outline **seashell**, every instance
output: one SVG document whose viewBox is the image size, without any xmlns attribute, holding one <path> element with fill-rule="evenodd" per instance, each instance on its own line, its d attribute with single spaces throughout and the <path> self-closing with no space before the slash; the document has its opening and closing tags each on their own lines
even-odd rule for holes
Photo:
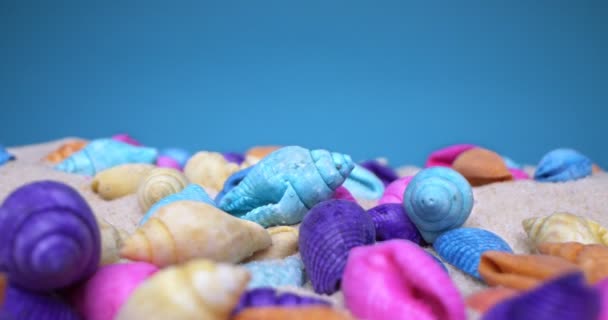
<svg viewBox="0 0 608 320">
<path fill-rule="evenodd" d="M 142 179 L 155 167 L 150 164 L 126 164 L 113 167 L 102 171 L 95 176 L 91 184 L 92 190 L 100 195 L 100 197 L 106 200 L 111 200 L 135 193 Z"/>
<path fill-rule="evenodd" d="M 73 292 L 72 297 L 72 303 L 85 320 L 113 320 L 120 308 L 126 301 L 133 291 L 145 280 L 158 271 L 158 268 L 154 265 L 142 262 L 135 262 L 133 263 L 124 263 L 108 265 L 100 268 L 95 274 Z"/>
<path fill-rule="evenodd" d="M 479 273 L 485 282 L 489 285 L 494 286 L 498 285 L 519 290 L 526 290 L 536 286 L 549 279 L 568 273 L 580 271 L 576 265 L 562 259 L 546 255 L 515 255 L 504 252 L 490 251 L 486 251 L 482 256 L 478 269 Z"/>
<path fill-rule="evenodd" d="M 269 227 L 267 230 L 271 237 L 272 241 L 272 245 L 268 248 L 257 252 L 246 261 L 249 261 L 279 259 L 285 258 L 294 254 L 298 251 L 298 241 L 299 233 L 297 228 L 286 226 Z"/>
<path fill-rule="evenodd" d="M 526 180 L 530 179 L 530 177 L 524 170 L 520 169 L 516 169 L 510 168 L 509 171 L 512 176 L 514 180 Z"/>
<path fill-rule="evenodd" d="M 280 146 L 256 146 L 246 151 L 245 156 L 245 162 L 251 165 L 257 164 L 260 160 L 264 158 L 273 152 L 281 148 Z"/>
<path fill-rule="evenodd" d="M 452 165 L 453 169 L 457 171 L 465 177 L 472 186 L 480 186 L 492 183 L 512 180 L 512 176 L 504 162 L 501 156 L 494 152 L 483 148 L 473 148 L 461 153 L 455 160 Z"/>
<path fill-rule="evenodd" d="M 514 296 L 518 294 L 518 291 L 510 288 L 502 287 L 492 287 L 475 293 L 471 295 L 466 298 L 466 303 L 468 307 L 472 309 L 481 314 L 483 314 L 491 308 L 498 303 Z"/>
<path fill-rule="evenodd" d="M 446 232 L 439 236 L 433 244 L 434 249 L 441 258 L 455 267 L 477 279 L 481 279 L 478 269 L 483 252 L 492 251 L 512 252 L 510 245 L 497 235 L 487 230 L 476 228 L 458 228 Z"/>
<path fill-rule="evenodd" d="M 101 242 L 101 259 L 100 264 L 103 265 L 111 264 L 120 260 L 119 251 L 123 244 L 123 241 L 129 236 L 126 232 L 118 229 L 104 220 L 98 217 L 97 222 L 100 230 Z"/>
<path fill-rule="evenodd" d="M 11 283 L 7 288 L 4 304 L 0 310 L 0 319 L 5 320 L 80 320 L 81 318 L 71 306 L 58 296 L 56 294 L 32 292 L 18 287 Z"/>
<path fill-rule="evenodd" d="M 204 187 L 211 188 L 215 190 L 221 190 L 226 180 L 234 173 L 239 170 L 239 166 L 233 163 L 226 161 L 221 153 L 203 151 L 197 153 L 189 159 L 184 169 L 185 174 L 191 182 L 199 184 Z"/>
<path fill-rule="evenodd" d="M 356 165 L 342 185 L 351 192 L 355 198 L 358 198 L 370 200 L 379 199 L 384 192 L 384 185 L 382 181 L 371 172 L 359 165 Z"/>
<path fill-rule="evenodd" d="M 128 134 L 124 133 L 120 133 L 122 134 L 117 134 L 113 136 L 112 137 L 113 140 L 121 142 L 134 146 L 141 146 L 141 143 L 136 140 Z"/>
<path fill-rule="evenodd" d="M 502 159 L 507 167 L 507 168 L 512 169 L 523 169 L 523 166 L 516 162 L 510 158 L 505 156 L 502 156 Z"/>
<path fill-rule="evenodd" d="M 140 226 L 144 225 L 160 208 L 174 202 L 187 200 L 190 201 L 194 201 L 206 203 L 215 207 L 215 203 L 200 185 L 196 184 L 190 184 L 179 192 L 171 194 L 163 198 L 155 203 L 147 212 L 142 218 L 139 223 Z"/>
<path fill-rule="evenodd" d="M 171 158 L 179 164 L 180 168 L 184 167 L 191 156 L 190 152 L 184 149 L 180 148 L 166 148 L 168 149 L 163 149 L 160 153 L 161 156 L 163 156 Z"/>
<path fill-rule="evenodd" d="M 56 150 L 50 153 L 44 158 L 47 162 L 54 163 L 58 163 L 69 157 L 76 152 L 80 151 L 82 149 L 86 146 L 88 142 L 83 140 L 75 140 L 66 143 L 62 145 Z M 2 162 L 0 158 L 0 163 Z"/>
<path fill-rule="evenodd" d="M 352 320 L 346 313 L 328 307 L 316 306 L 299 306 L 297 307 L 266 307 L 245 309 L 231 320 L 283 320 L 287 319 L 292 320 Z"/>
<path fill-rule="evenodd" d="M 339 290 L 342 276 L 349 252 L 353 247 L 374 243 L 375 239 L 375 228 L 371 218 L 358 204 L 345 200 L 328 200 L 318 204 L 311 209 L 300 226 L 299 244 L 300 252 L 308 276 L 316 293 L 325 294 L 332 294 Z"/>
<path fill-rule="evenodd" d="M 574 149 L 556 149 L 548 153 L 543 157 L 538 165 L 534 174 L 534 180 L 541 182 L 562 182 L 580 179 L 588 176 L 592 174 L 592 164 L 591 160 Z"/>
<path fill-rule="evenodd" d="M 155 162 L 158 153 L 156 149 L 143 147 L 137 147 L 109 139 L 99 139 L 92 141 L 85 147 L 64 160 L 55 166 L 55 169 L 69 173 L 79 174 L 92 176 L 106 169 L 123 164 L 132 163 L 147 163 L 151 164 Z"/>
<path fill-rule="evenodd" d="M 250 262 L 242 265 L 251 273 L 251 280 L 248 285 L 248 288 L 271 287 L 291 286 L 298 287 L 302 287 L 304 283 L 304 266 L 301 258 L 297 254 L 283 259 L 276 259 Z"/>
<path fill-rule="evenodd" d="M 7 151 L 4 147 L 5 146 L 0 145 L 0 166 L 10 161 L 15 159 L 15 157 Z"/>
<path fill-rule="evenodd" d="M 118 312 L 116 320 L 145 319 L 149 320 L 162 319 L 174 319 L 187 320 L 191 319 L 220 320 L 228 319 L 232 310 L 236 305 L 250 278 L 246 269 L 228 264 L 217 264 L 204 260 L 194 260 L 182 265 L 169 267 L 158 272 L 138 286 Z"/>
<path fill-rule="evenodd" d="M 0 271 L 5 272 L 13 284 L 34 291 L 45 291 L 66 287 L 88 277 L 94 273 L 100 263 L 101 239 L 96 219 L 87 203 L 76 190 L 63 183 L 52 181 L 39 181 L 23 185 L 8 196 L 0 208 Z"/>
<path fill-rule="evenodd" d="M 584 245 L 579 243 L 569 242 L 567 243 L 543 243 L 538 246 L 538 249 L 540 253 L 561 257 L 569 261 L 578 265 L 583 271 L 589 283 L 594 284 L 604 279 L 608 278 L 608 247 L 604 245 Z"/>
<path fill-rule="evenodd" d="M 425 165 L 425 168 L 433 167 L 438 166 L 451 167 L 455 159 L 462 153 L 477 146 L 470 144 L 456 144 L 438 150 L 431 153 Z"/>
<path fill-rule="evenodd" d="M 596 221 L 568 213 L 555 213 L 551 215 L 539 218 L 529 218 L 522 221 L 523 227 L 531 242 L 535 245 L 545 242 L 577 242 L 585 244 L 601 244 L 608 245 L 608 230 L 600 225 Z"/>
<path fill-rule="evenodd" d="M 241 296 L 239 301 L 232 314 L 235 315 L 239 313 L 244 309 L 276 306 L 285 307 L 308 306 L 313 305 L 330 306 L 330 303 L 324 300 L 318 298 L 307 296 L 302 296 L 289 292 L 279 293 L 273 288 L 255 288 L 247 291 Z"/>
<path fill-rule="evenodd" d="M 417 227 L 426 242 L 431 243 L 442 233 L 462 226 L 469 216 L 473 206 L 473 194 L 471 186 L 461 174 L 451 169 L 443 167 L 433 167 L 421 171 L 413 177 L 406 189 L 403 199 L 403 204 L 406 212 L 411 220 Z"/>
<path fill-rule="evenodd" d="M 598 293 L 592 288 L 585 285 L 583 276 L 579 273 L 572 273 L 557 278 L 541 285 L 532 290 L 501 302 L 497 304 L 484 314 L 482 320 L 505 320 L 509 319 L 526 320 L 549 320 L 553 319 L 568 320 L 596 320 L 600 310 L 600 298 Z"/>
<path fill-rule="evenodd" d="M 250 256 L 255 252 L 270 247 L 271 239 L 267 231 L 255 223 L 233 217 L 209 204 L 191 201 L 177 201 L 164 206 L 129 238 L 125 242 L 124 246 L 121 251 L 121 257 L 136 261 L 143 261 L 152 263 L 160 267 L 164 267 L 172 264 L 181 263 L 194 258 L 205 258 L 221 262 L 238 262 Z"/>
<path fill-rule="evenodd" d="M 332 199 L 345 200 L 356 202 L 358 201 L 352 196 L 352 195 L 345 187 L 341 186 L 335 190 L 335 191 L 332 197 Z"/>
<path fill-rule="evenodd" d="M 173 169 L 178 170 L 178 171 L 182 169 L 178 162 L 172 158 L 167 156 L 161 155 L 159 157 L 158 155 L 156 162 L 156 166 L 160 168 L 169 168 Z"/>
<path fill-rule="evenodd" d="M 601 299 L 601 311 L 598 320 L 608 320 L 608 279 L 605 279 L 596 285 L 596 289 L 599 291 Z"/>
<path fill-rule="evenodd" d="M 255 166 L 251 166 L 237 171 L 228 177 L 224 183 L 223 187 L 216 197 L 215 200 L 218 204 L 221 200 L 227 193 L 238 185 L 252 169 Z"/>
<path fill-rule="evenodd" d="M 145 212 L 147 211 L 156 203 L 167 196 L 175 194 L 183 190 L 189 183 L 185 175 L 175 169 L 165 168 L 157 168 L 152 170 L 141 180 L 137 193 L 138 202 L 141 210 Z"/>
<path fill-rule="evenodd" d="M 288 225 L 300 223 L 304 216 L 315 204 L 331 198 L 335 190 L 341 185 L 352 170 L 354 165 L 350 156 L 323 150 L 316 150 L 310 151 L 304 148 L 296 146 L 290 146 L 279 149 L 265 158 L 250 171 L 240 184 L 228 192 L 218 204 L 221 209 L 241 218 L 256 222 L 265 227 L 277 225 Z"/>
<path fill-rule="evenodd" d="M 371 160 L 365 161 L 360 163 L 360 166 L 368 170 L 378 177 L 383 183 L 385 187 L 386 186 L 399 178 L 397 174 L 393 169 L 377 160 Z"/>
<path fill-rule="evenodd" d="M 356 318 L 371 320 L 389 319 L 393 320 L 408 319 L 437 319 L 456 320 L 465 319 L 465 307 L 463 299 L 447 273 L 419 246 L 407 240 L 391 240 L 374 245 L 357 247 L 351 250 L 343 277 L 342 284 L 345 305 Z"/>
<path fill-rule="evenodd" d="M 393 182 L 386 187 L 384 193 L 380 199 L 379 198 L 378 204 L 396 203 L 403 204 L 403 197 L 406 189 L 410 181 L 412 180 L 413 176 L 405 176 Z"/>
<path fill-rule="evenodd" d="M 371 217 L 375 225 L 376 241 L 383 241 L 393 239 L 406 239 L 420 245 L 422 242 L 422 238 L 418 230 L 407 215 L 402 205 L 395 203 L 393 203 L 379 205 L 367 211 L 367 212 Z"/>
<path fill-rule="evenodd" d="M 245 157 L 243 154 L 234 152 L 225 152 L 227 153 L 222 153 L 226 161 L 240 165 L 244 162 L 245 158 Z"/>
</svg>

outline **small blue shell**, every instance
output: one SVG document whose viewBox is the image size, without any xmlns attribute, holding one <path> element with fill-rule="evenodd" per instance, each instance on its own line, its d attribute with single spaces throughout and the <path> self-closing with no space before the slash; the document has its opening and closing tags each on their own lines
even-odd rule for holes
<svg viewBox="0 0 608 320">
<path fill-rule="evenodd" d="M 175 160 L 182 168 L 185 167 L 185 166 L 191 155 L 191 153 L 184 149 L 178 148 L 168 148 L 161 151 L 160 155 L 165 156 L 167 156 Z"/>
<path fill-rule="evenodd" d="M 252 169 L 255 166 L 251 166 L 244 169 L 238 171 L 232 174 L 224 183 L 223 189 L 219 192 L 215 199 L 217 203 L 221 202 L 221 200 L 225 195 L 227 193 L 239 184 Z"/>
<path fill-rule="evenodd" d="M 0 166 L 11 160 L 14 160 L 15 158 L 12 154 L 8 153 L 8 151 L 3 147 L 5 146 L 0 145 Z"/>
<path fill-rule="evenodd" d="M 294 255 L 283 259 L 279 259 L 256 261 L 250 262 L 243 265 L 251 274 L 251 279 L 248 285 L 248 288 L 270 287 L 291 286 L 302 287 L 305 279 L 304 272 L 304 265 L 299 255 Z"/>
<path fill-rule="evenodd" d="M 444 233 L 437 238 L 433 245 L 434 249 L 441 258 L 455 267 L 472 276 L 480 280 L 482 280 L 478 272 L 478 267 L 483 253 L 487 251 L 500 251 L 512 253 L 510 246 L 501 238 L 497 235 L 487 230 L 476 228 L 457 228 Z"/>
<path fill-rule="evenodd" d="M 404 193 L 403 204 L 406 212 L 419 231 L 426 242 L 431 243 L 443 232 L 462 226 L 470 215 L 473 205 L 473 193 L 469 182 L 459 173 L 447 167 L 433 167 L 420 171 L 409 183 Z"/>
<path fill-rule="evenodd" d="M 181 191 L 177 193 L 169 195 L 163 198 L 154 204 L 142 218 L 139 224 L 141 226 L 153 216 L 160 208 L 173 202 L 186 200 L 203 202 L 211 205 L 215 207 L 215 202 L 212 200 L 201 186 L 197 184 L 190 184 Z"/>
<path fill-rule="evenodd" d="M 344 183 L 343 186 L 350 191 L 355 198 L 373 200 L 381 198 L 384 192 L 384 183 L 373 173 L 360 165 L 356 164 L 354 168 Z"/>
<path fill-rule="evenodd" d="M 541 182 L 562 182 L 580 179 L 588 176 L 592 174 L 592 162 L 589 158 L 575 150 L 571 149 L 556 149 L 546 154 L 541 160 L 537 167 L 534 177 L 535 180 Z"/>
<path fill-rule="evenodd" d="M 521 165 L 510 158 L 505 156 L 502 156 L 503 159 L 507 168 L 512 169 L 522 169 L 522 167 Z"/>
</svg>

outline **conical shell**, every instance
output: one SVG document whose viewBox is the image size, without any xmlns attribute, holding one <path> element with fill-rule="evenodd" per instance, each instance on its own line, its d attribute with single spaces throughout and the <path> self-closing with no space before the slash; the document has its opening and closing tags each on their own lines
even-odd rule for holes
<svg viewBox="0 0 608 320">
<path fill-rule="evenodd" d="M 519 292 L 514 289 L 503 287 L 492 287 L 475 293 L 471 295 L 466 298 L 466 303 L 468 307 L 476 311 L 481 314 L 483 314 L 493 307 L 494 305 L 514 296 Z"/>
<path fill-rule="evenodd" d="M 256 288 L 247 290 L 240 298 L 239 302 L 234 309 L 232 314 L 235 315 L 241 312 L 242 310 L 250 308 L 271 307 L 273 306 L 284 307 L 307 306 L 312 305 L 331 306 L 328 301 L 314 297 L 308 296 L 303 296 L 289 292 L 278 293 L 275 288 Z"/>
<path fill-rule="evenodd" d="M 512 180 L 512 176 L 504 161 L 500 155 L 492 151 L 482 148 L 473 148 L 460 154 L 452 164 L 453 169 L 462 174 L 469 182 L 473 186 L 480 186 L 496 182 L 507 181 Z"/>
<path fill-rule="evenodd" d="M 5 320 L 81 320 L 81 318 L 72 307 L 56 294 L 52 293 L 40 293 L 32 292 L 11 284 L 7 288 L 5 298 L 0 311 L 0 319 Z"/>
<path fill-rule="evenodd" d="M 592 174 L 592 163 L 590 159 L 576 150 L 570 149 L 563 148 L 559 149 L 556 149 L 546 154 L 541 160 L 537 166 L 534 175 L 534 180 L 541 182 L 561 182 L 577 180 L 588 176 Z"/>
<path fill-rule="evenodd" d="M 343 186 L 350 191 L 353 196 L 358 199 L 375 200 L 381 198 L 385 190 L 384 183 L 375 174 L 359 165 L 355 165 L 348 178 L 344 181 Z"/>
<path fill-rule="evenodd" d="M 345 313 L 328 307 L 314 306 L 304 306 L 300 307 L 266 307 L 246 309 L 241 312 L 236 316 L 232 320 L 301 320 L 349 320 L 353 319 Z"/>
<path fill-rule="evenodd" d="M 578 265 L 584 272 L 588 282 L 594 284 L 604 279 L 608 278 L 608 247 L 603 245 L 584 245 L 577 243 L 570 242 L 568 243 L 544 243 L 539 245 L 538 248 L 539 252 L 563 258 Z"/>
<path fill-rule="evenodd" d="M 52 163 L 58 163 L 62 161 L 70 156 L 74 153 L 79 151 L 86 146 L 88 142 L 83 140 L 75 140 L 66 143 L 62 145 L 56 150 L 48 154 L 45 158 L 46 161 Z"/>
<path fill-rule="evenodd" d="M 516 255 L 504 252 L 492 251 L 488 251 L 483 254 L 478 269 L 480 275 L 487 284 L 493 286 L 502 286 L 519 290 L 526 290 L 536 286 L 549 279 L 568 273 L 580 271 L 577 266 L 563 259 L 545 255 Z"/>
<path fill-rule="evenodd" d="M 250 256 L 255 252 L 269 247 L 272 241 L 267 231 L 255 223 L 233 217 L 218 209 L 206 203 L 190 201 L 177 201 L 163 207 L 128 239 L 121 251 L 121 257 L 132 260 L 149 262 L 161 267 L 183 262 L 196 258 L 204 258 L 221 262 L 238 262 Z"/>
<path fill-rule="evenodd" d="M 523 228 L 528 235 L 530 242 L 535 245 L 546 242 L 577 242 L 585 244 L 599 244 L 608 245 L 608 230 L 593 220 L 567 213 L 556 213 L 540 218 L 529 218 L 522 221 Z"/>
<path fill-rule="evenodd" d="M 136 192 L 142 180 L 156 166 L 149 164 L 124 164 L 102 171 L 95 176 L 91 184 L 92 190 L 100 195 L 100 197 L 106 200 L 111 200 L 125 196 Z"/>
<path fill-rule="evenodd" d="M 154 204 L 146 213 L 142 218 L 139 223 L 140 226 L 146 222 L 162 207 L 174 202 L 179 201 L 185 201 L 183 200 L 202 202 L 215 206 L 215 202 L 211 198 L 201 186 L 197 184 L 190 184 L 178 193 L 171 194 L 163 198 Z"/>
<path fill-rule="evenodd" d="M 267 230 L 272 239 L 272 245 L 268 248 L 257 252 L 246 261 L 254 261 L 276 259 L 282 259 L 295 254 L 298 250 L 298 241 L 299 233 L 297 228 L 286 226 L 269 227 Z"/>
<path fill-rule="evenodd" d="M 271 287 L 281 287 L 286 286 L 299 287 L 303 286 L 305 280 L 304 271 L 304 266 L 302 260 L 298 254 L 284 259 L 276 259 L 250 262 L 242 265 L 251 273 L 251 280 L 248 285 L 248 288 Z"/>
<path fill-rule="evenodd" d="M 185 264 L 167 268 L 158 272 L 135 289 L 133 293 L 119 311 L 116 320 L 133 320 L 137 319 L 156 320 L 178 319 L 183 320 L 226 320 L 237 303 L 246 286 L 249 279 L 249 274 L 244 268 L 226 264 L 217 264 L 204 260 L 194 260 Z"/>
<path fill-rule="evenodd" d="M 157 168 L 150 171 L 141 181 L 137 192 L 138 202 L 141 210 L 145 212 L 149 210 L 151 206 L 167 196 L 180 192 L 188 185 L 188 178 L 179 171 L 171 168 Z"/>
<path fill-rule="evenodd" d="M 224 183 L 228 178 L 232 174 L 239 170 L 239 166 L 233 163 L 226 161 L 222 154 L 214 152 L 208 152 L 204 151 L 197 153 L 189 159 L 184 169 L 185 174 L 191 182 L 216 190 L 222 190 Z"/>
<path fill-rule="evenodd" d="M 118 229 L 104 220 L 99 217 L 97 220 L 100 231 L 101 238 L 102 254 L 101 258 L 100 265 L 105 265 L 110 264 L 116 262 L 120 259 L 120 249 L 123 245 L 123 241 L 129 236 L 125 231 Z"/>
</svg>

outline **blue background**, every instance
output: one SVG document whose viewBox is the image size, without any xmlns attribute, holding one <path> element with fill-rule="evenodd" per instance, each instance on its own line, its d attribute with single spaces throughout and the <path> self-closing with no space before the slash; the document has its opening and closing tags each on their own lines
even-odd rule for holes
<svg viewBox="0 0 608 320">
<path fill-rule="evenodd" d="M 608 1 L 239 1 L 147 2 L 100 1 L 96 5 L 83 1 L 2 1 L 0 5 L 0 142 L 8 145 L 29 144 L 67 136 L 100 137 L 126 131 L 146 144 L 161 147 L 174 146 L 221 151 L 242 150 L 254 144 L 297 144 L 349 153 L 357 160 L 386 155 L 393 164 L 422 164 L 429 152 L 450 143 L 465 142 L 481 144 L 522 162 L 536 163 L 545 152 L 560 146 L 575 147 L 602 165 L 608 165 L 605 125 L 608 119 Z"/>
</svg>

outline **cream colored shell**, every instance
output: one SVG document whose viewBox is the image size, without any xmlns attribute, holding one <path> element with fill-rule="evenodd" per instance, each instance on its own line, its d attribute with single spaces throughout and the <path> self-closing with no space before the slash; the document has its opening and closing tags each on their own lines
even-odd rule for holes
<svg viewBox="0 0 608 320">
<path fill-rule="evenodd" d="M 98 218 L 97 220 L 100 231 L 102 246 L 102 255 L 100 265 L 104 265 L 109 264 L 116 262 L 120 259 L 119 251 L 123 244 L 123 240 L 127 238 L 128 234 L 124 231 L 116 228 L 101 218 Z"/>
<path fill-rule="evenodd" d="M 556 213 L 554 214 L 540 218 L 530 218 L 522 221 L 522 225 L 528 236 L 532 244 L 536 246 L 541 243 L 546 242 L 560 243 L 567 242 L 578 242 L 584 244 L 601 244 L 608 245 L 608 230 L 603 227 L 596 222 L 587 218 L 567 213 Z"/>
<path fill-rule="evenodd" d="M 225 160 L 224 156 L 219 153 L 202 151 L 197 153 L 189 159 L 184 169 L 185 175 L 194 183 L 196 183 L 202 186 L 216 190 L 222 190 L 225 182 L 231 175 L 240 169 L 240 167 L 234 163 L 231 163 Z"/>
<path fill-rule="evenodd" d="M 98 193 L 100 197 L 106 200 L 111 200 L 135 193 L 139 187 L 141 180 L 156 166 L 148 164 L 124 164 L 99 172 L 94 178 L 91 184 L 91 187 L 94 192 Z"/>
<path fill-rule="evenodd" d="M 298 229 L 290 226 L 277 226 L 266 229 L 270 235 L 272 240 L 272 244 L 269 248 L 260 251 L 251 256 L 247 261 L 279 259 L 285 258 L 294 254 L 298 251 L 298 238 L 299 234 Z"/>
<path fill-rule="evenodd" d="M 156 168 L 152 170 L 142 179 L 137 192 L 139 206 L 143 212 L 147 212 L 150 208 L 150 207 L 163 198 L 172 194 L 178 193 L 188 185 L 188 180 L 186 176 L 178 170 L 170 168 Z"/>
</svg>

